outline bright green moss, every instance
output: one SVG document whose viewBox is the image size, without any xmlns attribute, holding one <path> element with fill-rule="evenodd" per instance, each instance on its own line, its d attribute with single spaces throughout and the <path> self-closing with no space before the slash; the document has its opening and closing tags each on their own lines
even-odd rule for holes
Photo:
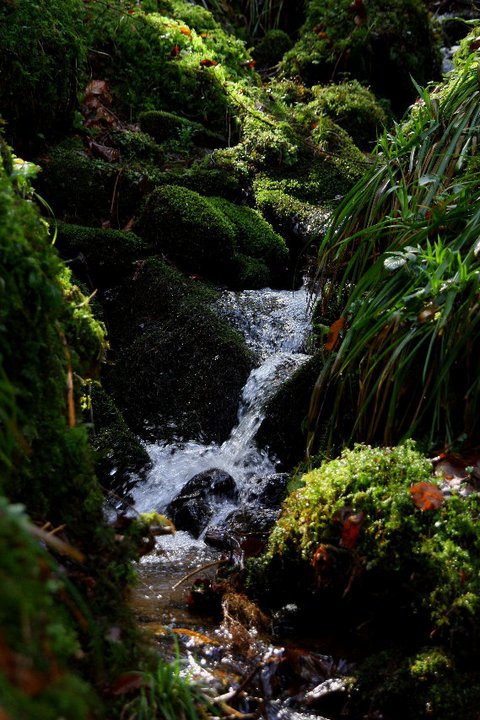
<svg viewBox="0 0 480 720">
<path fill-rule="evenodd" d="M 215 208 L 208 199 L 191 190 L 178 186 L 164 186 L 154 190 L 147 199 L 137 226 L 137 231 L 156 251 L 160 251 L 186 271 L 200 274 L 213 279 L 221 279 L 222 275 L 231 263 L 234 252 L 235 228 L 222 212 Z"/>
<path fill-rule="evenodd" d="M 238 251 L 244 255 L 261 261 L 269 271 L 269 283 L 275 286 L 285 280 L 288 258 L 288 250 L 282 237 L 275 232 L 269 223 L 265 221 L 257 211 L 245 206 L 236 205 L 222 198 L 212 198 L 211 203 L 223 213 L 234 226 L 236 231 L 235 242 Z"/>
<path fill-rule="evenodd" d="M 375 141 L 378 133 L 387 123 L 387 116 L 383 107 L 377 102 L 373 93 L 356 80 L 336 85 L 321 86 L 317 85 L 311 89 L 315 99 L 307 106 L 317 115 L 326 114 L 338 125 L 347 131 L 358 147 L 365 149 L 370 148 Z"/>
<path fill-rule="evenodd" d="M 267 553 L 260 566 L 277 570 L 283 559 L 291 564 L 288 571 L 295 577 L 295 562 L 299 563 L 298 572 L 305 573 L 308 567 L 311 597 L 321 604 L 327 596 L 339 604 L 339 615 L 344 623 L 357 622 L 367 607 L 378 610 L 373 624 L 392 623 L 401 616 L 419 643 L 433 633 L 437 642 L 447 642 L 459 657 L 466 652 L 465 642 L 468 637 L 468 653 L 479 653 L 480 585 L 479 563 L 480 533 L 478 523 L 480 500 L 477 495 L 445 497 L 439 507 L 418 508 L 409 489 L 420 482 L 432 483 L 430 462 L 414 449 L 413 443 L 391 448 L 376 448 L 359 445 L 304 475 L 302 487 L 291 494 L 284 503 L 283 512 L 271 536 Z M 281 580 L 286 591 L 290 584 L 285 577 Z M 358 534 L 349 535 L 356 521 Z M 346 580 L 352 572 L 351 582 L 346 593 Z"/>
</svg>

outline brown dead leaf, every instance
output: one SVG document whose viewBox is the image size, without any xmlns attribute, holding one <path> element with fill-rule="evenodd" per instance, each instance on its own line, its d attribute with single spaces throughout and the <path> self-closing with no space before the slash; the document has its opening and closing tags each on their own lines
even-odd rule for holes
<svg viewBox="0 0 480 720">
<path fill-rule="evenodd" d="M 109 689 L 109 694 L 116 696 L 127 694 L 146 687 L 150 687 L 151 682 L 145 675 L 145 674 L 139 671 L 125 672 L 117 678 L 112 684 Z"/>
<path fill-rule="evenodd" d="M 328 334 L 327 339 L 324 345 L 324 350 L 328 352 L 333 350 L 336 346 L 338 342 L 339 335 L 345 324 L 345 318 L 341 317 L 333 323 L 330 327 Z"/>
<path fill-rule="evenodd" d="M 410 489 L 411 497 L 416 507 L 423 511 L 428 510 L 437 510 L 442 506 L 445 500 L 443 492 L 434 484 L 426 482 L 421 482 L 414 485 Z"/>
<path fill-rule="evenodd" d="M 118 160 L 120 156 L 120 152 L 119 150 L 105 145 L 97 142 L 91 139 L 88 144 L 93 154 L 108 162 L 114 162 Z"/>
</svg>

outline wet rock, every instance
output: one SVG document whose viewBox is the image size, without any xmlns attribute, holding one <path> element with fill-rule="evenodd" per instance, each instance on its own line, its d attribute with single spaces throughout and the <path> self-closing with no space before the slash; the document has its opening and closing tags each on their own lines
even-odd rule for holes
<svg viewBox="0 0 480 720">
<path fill-rule="evenodd" d="M 250 482 L 246 502 L 249 505 L 253 503 L 264 505 L 267 509 L 275 510 L 279 508 L 285 497 L 287 492 L 287 485 L 289 477 L 288 473 L 274 473 L 261 478 L 255 478 Z"/>
<path fill-rule="evenodd" d="M 190 532 L 194 537 L 198 537 L 206 527 L 214 512 L 214 505 L 219 501 L 236 499 L 238 493 L 234 479 L 224 471 L 216 469 L 212 469 L 198 474 L 189 480 L 184 486 L 177 497 L 167 506 L 167 513 L 172 519 L 177 529 Z"/>
<path fill-rule="evenodd" d="M 167 513 L 172 519 L 177 530 L 184 530 L 190 533 L 193 537 L 198 538 L 207 525 L 212 516 L 213 511 L 208 501 L 203 498 L 197 497 L 191 497 L 187 498 L 176 499 L 167 507 Z"/>
</svg>

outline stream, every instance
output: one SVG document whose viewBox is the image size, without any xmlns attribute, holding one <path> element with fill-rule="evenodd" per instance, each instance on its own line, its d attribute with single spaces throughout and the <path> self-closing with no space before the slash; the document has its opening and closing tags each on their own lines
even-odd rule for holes
<svg viewBox="0 0 480 720">
<path fill-rule="evenodd" d="M 138 621 L 160 645 L 163 655 L 173 652 L 168 630 L 173 631 L 182 644 L 187 672 L 214 693 L 225 692 L 225 687 L 237 688 L 252 671 L 257 675 L 255 690 L 263 696 L 261 716 L 273 720 L 305 720 L 324 717 L 310 711 L 303 712 L 305 678 L 309 677 L 309 688 L 334 681 L 332 677 L 346 670 L 334 662 L 332 657 L 307 650 L 304 655 L 295 649 L 295 662 L 291 650 L 273 645 L 269 633 L 254 623 L 245 628 L 226 612 L 222 623 L 217 617 L 192 613 L 188 606 L 188 594 L 196 576 L 182 581 L 193 570 L 217 562 L 221 554 L 203 541 L 205 529 L 197 540 L 184 531 L 158 538 L 155 552 L 142 558 L 138 565 L 139 584 L 132 601 Z M 237 499 L 217 501 L 208 527 L 218 527 L 233 510 L 245 503 L 249 490 L 255 482 L 276 472 L 276 458 L 255 444 L 255 436 L 263 419 L 265 403 L 288 377 L 308 359 L 308 340 L 310 329 L 310 311 L 306 289 L 276 291 L 268 289 L 238 292 L 224 291 L 217 307 L 242 334 L 257 358 L 258 365 L 251 373 L 244 387 L 239 404 L 237 423 L 224 444 L 204 444 L 194 441 L 170 444 L 160 443 L 147 446 L 153 465 L 145 481 L 137 484 L 132 493 L 136 509 L 140 512 L 158 511 L 162 513 L 190 479 L 199 473 L 215 468 L 226 472 L 234 478 L 238 492 Z M 295 689 L 289 688 L 285 699 L 279 699 L 280 669 L 293 663 L 290 675 L 298 675 Z M 214 565 L 200 573 L 202 582 L 212 582 L 218 566 Z M 261 712 L 254 704 L 244 699 L 240 712 Z"/>
</svg>

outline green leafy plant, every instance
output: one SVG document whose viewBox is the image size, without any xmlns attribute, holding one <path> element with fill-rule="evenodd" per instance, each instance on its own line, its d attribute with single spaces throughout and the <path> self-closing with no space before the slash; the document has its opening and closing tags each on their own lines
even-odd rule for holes
<svg viewBox="0 0 480 720">
<path fill-rule="evenodd" d="M 419 88 L 420 97 L 405 122 L 380 136 L 373 165 L 339 205 L 319 251 L 319 278 L 323 289 L 322 304 L 327 308 L 331 294 L 348 295 L 333 342 L 326 343 L 327 366 L 317 383 L 310 411 L 310 421 L 319 425 L 326 421 L 320 405 L 327 387 L 337 388 L 333 406 L 334 426 L 341 430 L 341 417 L 352 404 L 357 417 L 349 436 L 368 441 L 375 439 L 389 443 L 405 436 L 422 435 L 432 444 L 451 443 L 461 436 L 473 437 L 477 423 L 479 389 L 478 354 L 480 337 L 478 280 L 480 272 L 478 234 L 480 212 L 477 200 L 480 186 L 476 153 L 480 115 L 479 104 L 478 58 L 472 57 L 442 86 L 425 91 Z"/>
</svg>

